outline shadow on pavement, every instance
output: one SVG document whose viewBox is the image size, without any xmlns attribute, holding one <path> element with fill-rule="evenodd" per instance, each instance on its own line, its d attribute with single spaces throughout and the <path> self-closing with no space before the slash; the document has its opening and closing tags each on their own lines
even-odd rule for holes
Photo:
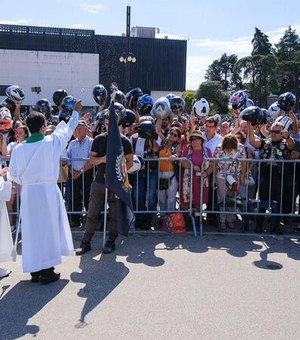
<svg viewBox="0 0 300 340">
<path fill-rule="evenodd" d="M 73 272 L 70 279 L 74 282 L 84 283 L 85 287 L 80 289 L 77 294 L 81 298 L 85 298 L 86 300 L 80 316 L 78 324 L 74 327 L 81 328 L 86 326 L 85 320 L 86 316 L 110 294 L 124 279 L 129 274 L 129 270 L 123 263 L 116 260 L 117 251 L 111 254 L 101 255 L 99 260 L 90 256 L 96 256 L 93 252 L 81 256 L 79 268 L 83 271 L 79 272 Z"/>
<path fill-rule="evenodd" d="M 22 280 L 13 287 L 6 293 L 3 293 L 3 290 L 9 288 L 6 286 L 2 286 L 2 290 L 0 294 L 2 297 L 0 300 L 0 339 L 15 339 L 30 334 L 35 337 L 41 329 L 38 325 L 28 325 L 28 320 L 32 318 L 36 314 L 62 291 L 69 281 L 61 279 L 56 284 L 44 286 L 34 282 L 34 284 L 29 281 Z"/>
</svg>

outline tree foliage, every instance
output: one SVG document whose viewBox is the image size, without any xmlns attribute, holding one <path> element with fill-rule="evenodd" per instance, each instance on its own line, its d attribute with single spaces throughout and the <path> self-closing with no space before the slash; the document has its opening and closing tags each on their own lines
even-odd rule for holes
<svg viewBox="0 0 300 340">
<path fill-rule="evenodd" d="M 272 53 L 272 45 L 269 41 L 269 37 L 260 30 L 259 28 L 255 27 L 255 31 L 254 36 L 251 42 L 253 46 L 253 49 L 251 54 L 252 56 L 257 55 L 268 55 Z"/>
<path fill-rule="evenodd" d="M 224 52 L 220 59 L 214 60 L 212 64 L 207 69 L 205 78 L 209 80 L 201 84 L 197 92 L 197 97 L 201 96 L 212 101 L 219 111 L 225 110 L 225 103 L 224 94 L 227 95 L 227 102 L 231 92 L 245 88 L 250 94 L 251 99 L 258 105 L 265 108 L 267 104 L 267 97 L 272 94 L 278 95 L 287 91 L 292 91 L 299 100 L 300 92 L 300 41 L 299 37 L 290 25 L 283 35 L 278 44 L 273 48 L 268 36 L 262 32 L 259 28 L 255 27 L 255 32 L 252 41 L 253 49 L 251 55 L 238 59 L 236 55 L 227 56 Z"/>
<path fill-rule="evenodd" d="M 225 52 L 220 59 L 214 60 L 207 70 L 205 78 L 212 81 L 218 81 L 222 84 L 224 92 L 230 89 L 239 81 L 239 77 L 234 74 L 234 66 L 238 59 L 237 55 L 233 54 L 228 56 Z"/>
<path fill-rule="evenodd" d="M 291 61 L 294 57 L 296 51 L 300 50 L 300 42 L 299 37 L 294 29 L 293 31 L 290 25 L 280 40 L 278 44 L 275 44 L 276 49 L 275 53 L 279 60 L 280 61 Z"/>
</svg>

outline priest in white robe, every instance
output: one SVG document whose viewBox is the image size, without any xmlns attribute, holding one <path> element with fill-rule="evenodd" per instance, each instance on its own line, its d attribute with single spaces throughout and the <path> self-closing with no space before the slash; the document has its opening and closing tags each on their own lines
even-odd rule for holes
<svg viewBox="0 0 300 340">
<path fill-rule="evenodd" d="M 52 135 L 45 137 L 46 124 L 45 117 L 36 111 L 28 115 L 26 122 L 31 134 L 24 143 L 17 146 L 12 152 L 9 169 L 12 179 L 21 185 L 21 194 L 20 217 L 22 233 L 22 250 L 23 272 L 31 273 L 31 281 L 46 284 L 60 279 L 60 274 L 54 272 L 54 266 L 62 264 L 62 256 L 70 256 L 74 254 L 74 248 L 68 219 L 62 195 L 57 183 L 59 173 L 60 155 L 67 145 L 78 123 L 79 112 L 83 106 L 79 100 L 67 124 L 63 120 L 58 124 Z"/>
<path fill-rule="evenodd" d="M 9 219 L 7 210 L 6 201 L 10 200 L 12 185 L 11 181 L 6 181 L 3 176 L 6 176 L 6 169 L 0 169 L 0 262 L 12 261 L 13 244 Z M 9 275 L 11 271 L 7 269 L 0 268 L 0 279 Z"/>
</svg>

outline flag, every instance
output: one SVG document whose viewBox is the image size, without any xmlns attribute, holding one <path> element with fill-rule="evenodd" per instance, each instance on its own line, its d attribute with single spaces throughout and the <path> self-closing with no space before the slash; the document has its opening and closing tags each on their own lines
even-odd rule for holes
<svg viewBox="0 0 300 340">
<path fill-rule="evenodd" d="M 106 187 L 115 194 L 116 200 L 118 232 L 123 235 L 128 236 L 129 227 L 133 220 L 133 209 L 131 197 L 131 187 L 129 183 L 126 167 L 126 162 L 120 134 L 118 127 L 113 101 L 110 106 L 109 119 L 109 124 L 107 140 L 106 165 L 106 171 L 105 175 L 106 181 Z"/>
</svg>

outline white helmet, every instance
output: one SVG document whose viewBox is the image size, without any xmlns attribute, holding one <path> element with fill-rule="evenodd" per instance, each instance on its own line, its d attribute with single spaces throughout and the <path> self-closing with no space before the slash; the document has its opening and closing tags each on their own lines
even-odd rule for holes
<svg viewBox="0 0 300 340">
<path fill-rule="evenodd" d="M 275 103 L 271 104 L 269 108 L 268 107 L 268 112 L 271 118 L 274 120 L 280 115 L 282 110 L 279 108 L 281 107 L 279 107 L 277 102 L 273 102 Z"/>
<path fill-rule="evenodd" d="M 9 131 L 12 128 L 13 120 L 9 109 L 5 107 L 1 107 L 0 110 L 0 133 L 5 133 Z"/>
<path fill-rule="evenodd" d="M 134 154 L 133 157 L 133 164 L 131 168 L 129 170 L 128 168 L 128 173 L 131 174 L 137 173 L 140 169 L 141 171 L 142 164 L 141 160 L 138 156 Z"/>
<path fill-rule="evenodd" d="M 10 85 L 6 90 L 6 96 L 10 98 L 16 102 L 20 103 L 24 100 L 25 96 L 23 89 L 22 89 L 17 85 Z"/>
<path fill-rule="evenodd" d="M 165 97 L 159 97 L 161 98 L 157 99 L 155 103 L 153 104 L 152 111 L 151 111 L 154 118 L 159 118 L 163 119 L 167 118 L 171 111 L 170 104 L 169 100 Z"/>
<path fill-rule="evenodd" d="M 278 121 L 283 127 L 282 129 L 287 131 L 291 128 L 292 128 L 293 123 L 292 119 L 288 116 L 280 116 L 275 119 L 276 124 Z"/>
<path fill-rule="evenodd" d="M 193 113 L 199 118 L 203 118 L 207 116 L 208 116 L 210 110 L 208 101 L 204 98 L 202 98 L 200 99 L 194 103 L 193 108 Z"/>
</svg>

